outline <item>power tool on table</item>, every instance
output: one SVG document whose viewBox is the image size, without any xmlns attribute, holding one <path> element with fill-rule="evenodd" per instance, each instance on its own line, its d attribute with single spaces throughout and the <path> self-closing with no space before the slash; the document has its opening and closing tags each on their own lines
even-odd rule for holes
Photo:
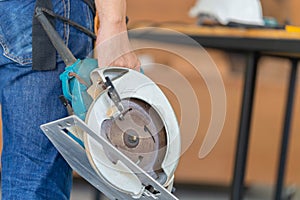
<svg viewBox="0 0 300 200">
<path fill-rule="evenodd" d="M 168 100 L 156 84 L 142 73 L 130 69 L 119 67 L 108 67 L 98 68 L 97 60 L 89 58 L 82 60 L 75 58 L 48 20 L 42 10 L 37 8 L 36 15 L 57 51 L 64 61 L 67 67 L 60 77 L 63 87 L 63 93 L 66 99 L 64 103 L 71 116 L 41 125 L 42 130 L 72 168 L 95 187 L 111 199 L 177 199 L 172 193 L 174 174 L 180 155 L 180 134 L 177 120 L 173 110 Z"/>
</svg>

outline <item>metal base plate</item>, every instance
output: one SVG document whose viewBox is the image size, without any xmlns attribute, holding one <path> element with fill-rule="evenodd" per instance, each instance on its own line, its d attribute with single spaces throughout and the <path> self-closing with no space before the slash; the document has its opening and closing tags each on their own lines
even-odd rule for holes
<svg viewBox="0 0 300 200">
<path fill-rule="evenodd" d="M 111 154 L 135 173 L 145 187 L 144 191 L 141 197 L 134 199 L 153 199 L 172 200 L 176 200 L 177 198 L 145 172 L 111 144 L 100 136 L 96 135 L 92 130 L 88 128 L 86 124 L 80 119 L 74 115 L 42 125 L 41 128 L 45 134 L 68 163 L 75 171 L 110 199 L 130 199 L 134 198 L 130 195 L 117 190 L 112 187 L 106 182 L 104 178 L 100 177 L 90 164 L 85 149 L 68 135 L 68 130 L 74 129 L 80 129 L 98 142 L 104 148 L 110 152 Z M 146 189 L 150 187 L 150 190 Z"/>
</svg>

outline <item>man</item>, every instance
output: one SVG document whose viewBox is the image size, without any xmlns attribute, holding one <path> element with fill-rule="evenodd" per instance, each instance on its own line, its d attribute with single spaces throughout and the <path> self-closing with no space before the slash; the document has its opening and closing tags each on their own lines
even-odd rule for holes
<svg viewBox="0 0 300 200">
<path fill-rule="evenodd" d="M 72 173 L 70 168 L 39 128 L 41 124 L 67 116 L 65 108 L 61 104 L 58 97 L 62 92 L 59 76 L 63 71 L 65 66 L 61 58 L 57 57 L 55 70 L 32 70 L 32 20 L 35 4 L 34 0 L 19 1 L 15 0 L 0 0 L 0 42 L 2 49 L 0 46 L 0 101 L 2 106 L 3 138 L 2 166 L 2 200 L 21 199 L 32 200 L 43 199 L 69 199 L 72 185 Z M 100 46 L 97 52 L 99 67 L 106 66 L 120 66 L 132 68 L 139 70 L 139 62 L 134 53 L 127 53 L 111 61 L 105 53 L 109 47 L 103 44 L 109 42 L 111 37 L 120 33 L 126 31 L 126 4 L 125 0 L 96 0 L 96 9 L 99 15 L 100 25 L 96 44 Z M 53 12 L 66 17 L 92 30 L 93 24 L 93 15 L 88 5 L 82 0 L 52 0 Z M 92 50 L 94 42 L 87 35 L 56 19 L 55 28 L 68 45 L 76 58 L 85 58 Z M 130 49 L 127 35 L 113 44 L 118 49 Z"/>
</svg>

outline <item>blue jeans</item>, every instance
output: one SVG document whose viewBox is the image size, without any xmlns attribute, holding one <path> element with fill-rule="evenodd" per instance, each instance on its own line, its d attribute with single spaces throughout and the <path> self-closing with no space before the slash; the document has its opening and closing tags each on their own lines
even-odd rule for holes
<svg viewBox="0 0 300 200">
<path fill-rule="evenodd" d="M 17 1 L 19 0 L 0 0 L 0 42 L 2 49 L 0 46 L 0 102 L 2 106 L 3 138 L 2 167 L 2 200 L 16 200 L 20 199 L 25 200 L 49 199 L 57 200 L 70 198 L 70 192 L 72 185 L 72 173 L 71 169 L 40 129 L 40 125 L 66 116 L 67 114 L 65 109 L 59 101 L 58 96 L 62 94 L 61 84 L 59 78 L 59 74 L 63 72 L 65 66 L 58 55 L 57 64 L 57 69 L 52 71 L 33 71 L 31 68 L 31 33 L 32 19 L 35 1 L 31 0 Z M 85 26 L 91 30 L 93 29 L 93 16 L 87 5 L 80 0 L 53 0 L 54 11 L 59 14 L 67 17 Z M 67 25 L 56 20 L 56 29 L 77 58 L 84 58 L 92 49 L 93 41 L 84 34 Z"/>
</svg>

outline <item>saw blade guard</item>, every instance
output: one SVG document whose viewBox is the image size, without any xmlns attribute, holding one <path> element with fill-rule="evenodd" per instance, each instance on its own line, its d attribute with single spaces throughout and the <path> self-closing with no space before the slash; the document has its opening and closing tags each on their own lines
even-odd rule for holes
<svg viewBox="0 0 300 200">
<path fill-rule="evenodd" d="M 95 69 L 91 74 L 91 78 L 93 83 L 88 90 L 89 94 L 94 100 L 89 109 L 85 120 L 86 124 L 96 133 L 107 140 L 146 172 L 153 178 L 166 188 L 171 189 L 173 184 L 174 174 L 180 154 L 180 132 L 175 114 L 168 100 L 156 84 L 143 74 L 130 69 L 115 67 Z M 137 174 L 129 169 L 92 138 L 88 135 L 84 135 L 84 143 L 88 157 L 92 166 L 103 179 L 114 188 L 122 192 L 138 197 L 143 193 L 144 187 Z M 107 80 L 111 80 L 115 90 L 118 95 L 120 100 L 119 105 L 114 102 L 109 94 L 109 89 L 105 84 Z"/>
</svg>

